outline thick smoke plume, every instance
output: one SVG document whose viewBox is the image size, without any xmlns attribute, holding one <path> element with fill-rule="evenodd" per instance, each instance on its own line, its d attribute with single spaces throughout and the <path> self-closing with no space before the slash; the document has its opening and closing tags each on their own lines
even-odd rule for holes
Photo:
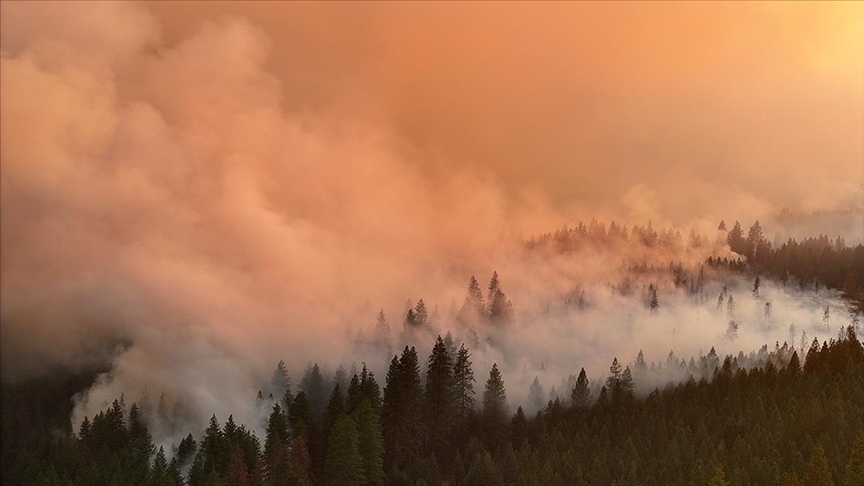
<svg viewBox="0 0 864 486">
<path fill-rule="evenodd" d="M 501 78 L 490 92 L 500 97 L 485 115 L 491 118 L 532 120 L 552 128 L 547 138 L 526 127 L 517 144 L 513 123 L 481 130 L 471 143 L 432 120 L 435 106 L 458 106 L 481 88 L 459 78 L 455 97 L 428 84 L 435 80 L 385 48 L 380 66 L 367 49 L 408 34 L 375 8 L 365 12 L 379 23 L 383 37 L 360 45 L 359 60 L 371 60 L 367 71 L 350 63 L 333 72 L 349 42 L 340 38 L 319 64 L 301 46 L 321 51 L 328 11 L 300 9 L 285 25 L 307 22 L 291 43 L 253 20 L 258 14 L 207 17 L 202 23 L 171 17 L 158 6 L 107 2 L 50 4 L 3 3 L 0 132 L 0 310 L 3 380 L 14 381 L 42 375 L 60 366 L 73 369 L 108 360 L 114 368 L 77 401 L 76 421 L 125 391 L 133 400 L 144 387 L 187 404 L 202 422 L 211 414 L 255 423 L 251 404 L 279 359 L 285 359 L 295 377 L 313 359 L 333 369 L 340 363 L 368 360 L 381 380 L 386 356 L 361 354 L 355 331 L 371 332 L 379 308 L 399 332 L 406 298 L 439 306 L 438 332 L 452 329 L 458 340 L 472 339 L 467 328 L 456 328 L 448 309 L 453 300 L 461 305 L 469 275 L 476 274 L 482 283 L 497 269 L 517 314 L 509 329 L 476 328 L 475 368 L 480 380 L 495 361 L 502 365 L 514 405 L 524 400 L 531 378 L 539 376 L 547 390 L 582 366 L 599 379 L 613 354 L 628 363 L 642 347 L 648 359 L 663 360 L 670 350 L 687 357 L 717 341 L 718 352 L 748 349 L 787 338 L 790 322 L 817 335 L 823 306 L 843 307 L 833 295 L 803 296 L 765 281 L 762 299 L 773 301 L 772 323 L 756 319 L 765 302 L 750 298 L 749 283 L 718 276 L 705 291 L 714 300 L 724 278 L 744 317 L 736 341 L 722 341 L 729 318 L 677 289 L 664 277 L 634 277 L 632 296 L 615 290 L 629 275 L 628 264 L 682 262 L 693 270 L 708 256 L 730 256 L 713 232 L 720 217 L 744 206 L 766 215 L 798 197 L 804 175 L 813 197 L 800 210 L 845 211 L 860 220 L 861 188 L 852 184 L 862 147 L 845 141 L 829 155 L 836 169 L 811 179 L 809 160 L 798 159 L 786 183 L 790 193 L 758 192 L 764 180 L 733 187 L 728 194 L 711 190 L 689 214 L 663 180 L 689 180 L 685 188 L 703 191 L 714 174 L 731 174 L 752 161 L 708 161 L 679 179 L 661 171 L 620 181 L 607 172 L 610 147 L 555 145 L 574 115 L 557 113 L 539 121 L 536 109 L 516 104 L 513 118 L 500 117 L 501 107 L 516 99 Z M 706 236 L 706 243 L 642 254 L 632 248 L 589 250 L 567 258 L 524 253 L 523 239 L 587 215 L 589 210 L 603 217 L 620 211 L 619 221 L 687 224 Z M 664 157 L 643 144 L 657 135 L 649 130 L 623 144 L 622 166 L 653 167 L 641 161 Z M 386 75 L 399 71 L 407 75 L 393 91 L 398 99 L 422 98 L 404 84 L 442 98 L 405 106 L 382 94 Z M 688 134 L 678 161 L 702 157 L 700 134 Z M 558 152 L 595 160 L 566 175 L 550 167 L 567 166 Z M 591 305 L 576 312 L 562 305 L 562 297 L 579 290 Z M 649 284 L 659 288 L 660 309 L 647 312 L 642 297 Z M 344 77 L 346 86 L 313 89 L 323 72 Z M 863 122 L 844 110 L 838 140 Z M 853 70 L 836 75 L 842 94 L 862 73 Z M 758 157 L 773 160 L 789 153 L 774 141 Z M 423 357 L 431 347 L 434 332 L 415 343 Z M 563 179 L 572 181 L 575 197 L 563 198 Z M 653 107 L 640 108 L 640 122 L 657 116 Z M 460 68 L 429 52 L 449 70 Z M 732 144 L 731 159 L 747 146 Z M 837 54 L 833 36 L 824 51 Z M 486 120 L 465 119 L 476 130 Z M 473 83 L 492 67 L 480 66 Z M 535 91 L 541 109 L 550 101 Z M 862 240 L 853 228 L 846 242 Z M 478 149 L 501 138 L 494 150 Z M 812 136 L 803 148 L 816 152 Z M 536 177 L 517 183 L 536 167 Z"/>
</svg>

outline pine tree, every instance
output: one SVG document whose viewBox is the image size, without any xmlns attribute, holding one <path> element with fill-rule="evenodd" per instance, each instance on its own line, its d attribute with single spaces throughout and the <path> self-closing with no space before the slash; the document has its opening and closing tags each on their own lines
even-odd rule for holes
<svg viewBox="0 0 864 486">
<path fill-rule="evenodd" d="M 475 455 L 469 467 L 463 484 L 474 485 L 504 486 L 504 481 L 496 465 L 488 451 L 485 450 Z"/>
<path fill-rule="evenodd" d="M 821 445 L 817 444 L 814 448 L 804 473 L 803 479 L 804 483 L 810 485 L 831 486 L 835 485 L 833 479 L 828 462 Z"/>
<path fill-rule="evenodd" d="M 543 388 L 539 380 L 539 377 L 535 377 L 529 389 L 529 402 L 534 410 L 539 410 L 543 408 L 544 402 L 544 397 Z"/>
<path fill-rule="evenodd" d="M 619 381 L 618 396 L 620 400 L 624 400 L 626 401 L 632 399 L 635 386 L 629 366 L 626 366 L 621 376 L 621 380 Z"/>
<path fill-rule="evenodd" d="M 488 288 L 487 298 L 490 303 L 500 288 L 500 284 L 498 275 L 497 271 L 493 271 Z"/>
<path fill-rule="evenodd" d="M 285 362 L 281 359 L 273 373 L 268 389 L 268 393 L 275 397 L 283 398 L 286 394 L 286 390 L 290 395 L 290 377 Z"/>
<path fill-rule="evenodd" d="M 295 436 L 303 437 L 309 439 L 314 426 L 311 406 L 305 391 L 300 391 L 294 399 L 288 414 L 288 421 Z"/>
<path fill-rule="evenodd" d="M 148 485 L 153 486 L 180 486 L 179 484 L 175 485 L 171 479 L 169 472 L 168 463 L 165 456 L 164 448 L 160 446 L 156 454 L 152 468 L 149 476 Z"/>
<path fill-rule="evenodd" d="M 325 411 L 324 420 L 324 430 L 329 432 L 335 422 L 338 418 L 346 415 L 346 405 L 339 384 L 336 384 L 333 389 Z"/>
<path fill-rule="evenodd" d="M 347 391 L 349 384 L 350 376 L 345 368 L 344 364 L 340 363 L 335 373 L 333 378 L 332 387 L 339 386 L 343 394 Z"/>
<path fill-rule="evenodd" d="M 451 331 L 448 330 L 444 337 L 444 341 L 448 356 L 450 357 L 451 362 L 455 363 L 457 356 L 458 349 L 456 348 L 456 344 Z"/>
<path fill-rule="evenodd" d="M 500 436 L 506 424 L 508 414 L 507 409 L 506 392 L 503 379 L 496 362 L 490 371 L 489 377 L 486 383 L 483 398 L 483 419 L 487 429 L 488 438 L 493 441 L 492 443 L 500 443 Z"/>
<path fill-rule="evenodd" d="M 439 458 L 443 458 L 447 451 L 447 440 L 454 418 L 454 386 L 453 367 L 443 338 L 439 335 L 429 357 L 426 376 L 425 403 L 425 417 L 431 448 Z"/>
<path fill-rule="evenodd" d="M 577 408 L 586 408 L 590 406 L 591 402 L 589 382 L 584 367 L 580 371 L 575 387 L 571 393 L 571 404 Z"/>
<path fill-rule="evenodd" d="M 727 236 L 727 241 L 732 251 L 741 255 L 747 255 L 748 246 L 743 234 L 743 230 L 739 222 L 737 220 L 732 229 Z"/>
<path fill-rule="evenodd" d="M 175 456 L 178 460 L 179 465 L 184 467 L 190 463 L 194 457 L 197 450 L 197 444 L 191 433 L 182 440 L 177 448 L 176 454 Z"/>
<path fill-rule="evenodd" d="M 232 486 L 251 486 L 251 483 L 245 459 L 239 446 L 233 446 L 230 451 L 226 477 L 228 482 Z"/>
<path fill-rule="evenodd" d="M 640 349 L 635 361 L 634 368 L 636 373 L 641 374 L 646 373 L 648 369 L 647 364 L 644 358 L 644 352 Z"/>
<path fill-rule="evenodd" d="M 406 314 L 406 316 L 403 322 L 403 326 L 406 332 L 409 332 L 418 328 L 418 319 L 414 309 L 409 309 Z"/>
<path fill-rule="evenodd" d="M 746 257 L 752 262 L 756 261 L 757 253 L 760 258 L 762 257 L 760 250 L 762 250 L 764 245 L 764 240 L 763 231 L 760 223 L 758 220 L 749 228 L 748 235 L 746 242 Z"/>
<path fill-rule="evenodd" d="M 527 434 L 528 424 L 527 418 L 522 407 L 518 407 L 516 412 L 511 420 L 510 428 L 512 443 L 518 446 L 520 446 L 525 439 Z"/>
<path fill-rule="evenodd" d="M 289 484 L 292 476 L 288 444 L 289 438 L 288 423 L 279 404 L 275 404 L 269 417 L 263 454 L 264 458 L 264 479 L 268 485 L 278 485 Z"/>
<path fill-rule="evenodd" d="M 464 344 L 462 344 L 457 354 L 453 372 L 454 384 L 454 400 L 458 418 L 460 422 L 464 422 L 468 415 L 474 409 L 475 399 L 474 382 L 475 382 L 470 355 Z"/>
<path fill-rule="evenodd" d="M 616 358 L 614 358 L 610 370 L 610 375 L 606 380 L 606 387 L 609 391 L 610 395 L 610 399 L 612 403 L 618 405 L 632 398 L 633 394 L 634 385 L 631 373 L 628 366 L 622 373 L 621 366 Z"/>
<path fill-rule="evenodd" d="M 819 370 L 820 365 L 819 360 L 819 343 L 818 338 L 814 338 L 814 339 L 806 355 L 803 370 L 807 373 L 811 373 L 815 371 Z"/>
<path fill-rule="evenodd" d="M 362 370 L 360 374 L 355 374 L 351 381 L 348 391 L 347 406 L 347 411 L 350 415 L 359 405 L 364 399 L 369 401 L 374 411 L 377 413 L 381 405 L 381 395 L 379 386 L 375 380 L 374 375 L 367 367 L 364 361 Z"/>
<path fill-rule="evenodd" d="M 300 384 L 300 389 L 305 392 L 312 412 L 312 416 L 318 425 L 323 418 L 324 410 L 328 400 L 328 393 L 319 367 L 316 362 L 312 367 L 308 365 Z"/>
<path fill-rule="evenodd" d="M 171 417 L 168 411 L 165 394 L 161 392 L 156 409 L 156 425 L 157 423 L 156 431 L 157 433 L 161 431 L 168 432 L 171 427 Z"/>
<path fill-rule="evenodd" d="M 152 422 L 153 414 L 153 408 L 152 403 L 150 399 L 146 384 L 143 390 L 142 395 L 138 403 L 140 403 L 139 408 L 141 415 L 143 420 L 146 425 L 151 426 Z"/>
<path fill-rule="evenodd" d="M 794 470 L 791 469 L 785 473 L 782 477 L 780 482 L 780 486 L 805 486 L 800 480 Z"/>
<path fill-rule="evenodd" d="M 800 362 L 797 351 L 794 351 L 791 357 L 789 362 L 786 367 L 786 373 L 794 377 L 801 373 L 801 367 Z"/>
<path fill-rule="evenodd" d="M 368 485 L 383 485 L 385 478 L 383 464 L 384 446 L 381 427 L 378 416 L 368 398 L 364 398 L 352 415 L 353 419 L 357 426 L 359 451 L 361 456 L 363 475 Z"/>
<path fill-rule="evenodd" d="M 130 470 L 130 473 L 137 476 L 137 480 L 142 481 L 146 480 L 150 466 L 150 458 L 155 452 L 155 447 L 152 441 L 152 437 L 147 429 L 138 407 L 134 402 L 129 412 L 129 435 L 132 462 Z"/>
<path fill-rule="evenodd" d="M 708 486 L 729 486 L 730 484 L 725 478 L 725 474 L 724 470 L 722 466 L 718 466 L 712 478 L 708 483 Z"/>
<path fill-rule="evenodd" d="M 864 485 L 864 435 L 859 435 L 852 447 L 848 461 L 845 466 L 842 486 L 856 486 Z"/>
<path fill-rule="evenodd" d="M 429 316 L 428 311 L 421 297 L 415 307 L 414 312 L 416 320 L 415 326 L 421 329 L 426 329 L 429 324 Z"/>
<path fill-rule="evenodd" d="M 416 349 L 405 346 L 402 355 L 398 360 L 394 355 L 387 375 L 382 408 L 382 424 L 385 447 L 389 461 L 398 466 L 403 466 L 413 451 L 417 451 L 423 438 L 422 422 L 421 418 L 422 394 L 419 366 Z"/>
<path fill-rule="evenodd" d="M 483 320 L 483 316 L 487 315 L 485 301 L 484 303 L 483 293 L 476 278 L 472 275 L 469 282 L 468 292 L 456 319 L 464 325 L 470 325 Z"/>
<path fill-rule="evenodd" d="M 211 470 L 222 472 L 227 462 L 228 454 L 228 450 L 225 436 L 220 426 L 219 422 L 214 413 L 211 417 L 209 425 L 205 431 L 200 447 L 199 455 L 203 455 L 205 459 L 204 466 L 204 470 L 209 472 Z"/>
<path fill-rule="evenodd" d="M 390 354 L 392 343 L 392 335 L 391 328 L 383 311 L 383 309 L 380 309 L 376 320 L 375 329 L 375 344 L 383 350 L 386 350 L 387 354 Z"/>
<path fill-rule="evenodd" d="M 325 472 L 325 484 L 329 486 L 360 486 L 367 483 L 363 473 L 363 461 L 359 448 L 359 438 L 356 426 L 350 418 L 341 416 L 336 419 L 331 430 L 329 447 L 327 453 Z"/>
<path fill-rule="evenodd" d="M 656 287 L 653 284 L 649 286 L 650 297 L 649 308 L 651 313 L 657 313 L 659 306 L 659 302 L 658 300 Z"/>
<path fill-rule="evenodd" d="M 609 390 L 613 390 L 617 387 L 621 377 L 622 368 L 617 359 L 617 357 L 615 357 L 610 367 L 610 376 L 606 380 L 606 386 Z"/>
<path fill-rule="evenodd" d="M 513 322 L 515 314 L 512 304 L 507 298 L 505 294 L 499 289 L 496 292 L 489 304 L 489 318 L 492 323 L 498 325 L 506 325 Z"/>
</svg>

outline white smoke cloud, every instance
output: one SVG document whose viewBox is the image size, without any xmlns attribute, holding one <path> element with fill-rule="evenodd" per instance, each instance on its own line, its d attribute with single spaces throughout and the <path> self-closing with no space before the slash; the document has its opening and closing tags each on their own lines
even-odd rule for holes
<svg viewBox="0 0 864 486">
<path fill-rule="evenodd" d="M 421 298 L 445 311 L 454 297 L 460 305 L 468 275 L 486 278 L 496 268 L 518 312 L 516 324 L 491 345 L 474 350 L 478 392 L 493 361 L 503 366 L 513 405 L 517 405 L 543 362 L 546 389 L 583 365 L 598 379 L 614 354 L 629 362 L 641 346 L 649 359 L 661 359 L 670 348 L 685 357 L 718 340 L 727 320 L 671 291 L 661 294 L 661 312 L 649 317 L 638 299 L 616 297 L 609 287 L 625 276 L 619 262 L 682 260 L 689 265 L 726 250 L 720 244 L 659 254 L 633 251 L 583 252 L 571 258 L 523 254 L 521 237 L 563 225 L 565 219 L 538 190 L 510 191 L 491 175 L 451 160 L 445 164 L 399 137 L 393 127 L 328 106 L 298 110 L 284 79 L 268 68 L 268 59 L 278 55 L 266 33 L 244 18 L 222 17 L 207 21 L 175 43 L 162 42 L 157 21 L 137 5 L 101 2 L 52 5 L 3 3 L 0 132 L 0 310 L 3 380 L 17 380 L 46 373 L 56 366 L 75 368 L 110 359 L 113 369 L 77 400 L 73 421 L 92 414 L 122 392 L 133 400 L 144 387 L 178 398 L 198 413 L 197 431 L 211 413 L 254 424 L 252 401 L 278 360 L 284 358 L 296 375 L 310 359 L 329 364 L 377 359 L 376 374 L 383 381 L 384 358 L 358 355 L 345 330 L 372 322 L 377 308 L 384 308 L 398 329 L 405 298 Z M 824 302 L 841 305 L 829 294 L 806 306 L 801 295 L 785 294 L 766 283 L 766 298 L 775 299 L 776 330 L 742 324 L 735 350 L 785 338 L 789 320 L 807 327 Z M 655 192 L 638 185 L 624 199 L 637 218 L 663 212 Z M 574 284 L 582 285 L 595 305 L 578 315 L 555 307 Z M 743 298 L 739 313 L 754 314 L 759 306 Z M 422 361 L 433 343 L 417 343 Z"/>
</svg>

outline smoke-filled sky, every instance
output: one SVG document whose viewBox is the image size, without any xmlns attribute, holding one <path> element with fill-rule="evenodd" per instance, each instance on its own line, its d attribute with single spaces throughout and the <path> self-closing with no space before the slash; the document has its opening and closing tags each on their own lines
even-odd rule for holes
<svg viewBox="0 0 864 486">
<path fill-rule="evenodd" d="M 705 216 L 750 217 L 785 205 L 792 209 L 862 208 L 864 199 L 864 6 L 860 2 L 818 3 L 667 2 L 477 3 L 342 4 L 193 2 L 177 4 L 156 2 L 147 8 L 157 16 L 166 42 L 175 42 L 215 15 L 244 15 L 259 27 L 272 43 L 266 64 L 281 80 L 288 111 L 336 108 L 384 122 L 410 150 L 421 150 L 424 166 L 434 163 L 470 168 L 501 183 L 510 191 L 535 190 L 558 207 L 615 218 L 661 218 L 680 225 Z"/>
<path fill-rule="evenodd" d="M 0 7 L 0 310 L 3 379 L 40 375 L 55 366 L 76 367 L 118 340 L 130 346 L 115 357 L 115 371 L 102 382 L 104 394 L 145 384 L 185 396 L 204 410 L 241 408 L 257 385 L 249 378 L 264 376 L 283 356 L 295 370 L 310 358 L 353 356 L 344 328 L 369 324 L 383 307 L 398 328 L 405 300 L 423 298 L 444 308 L 461 297 L 470 274 L 486 279 L 495 268 L 527 326 L 530 296 L 547 296 L 573 288 L 555 270 L 517 259 L 520 238 L 591 218 L 697 229 L 713 239 L 718 220 L 766 221 L 784 206 L 803 217 L 821 210 L 822 229 L 854 243 L 864 238 L 864 7 L 863 3 L 623 2 L 591 3 L 401 3 L 198 2 L 74 3 L 3 2 Z M 630 360 L 633 335 L 609 331 L 614 338 L 597 340 L 583 362 L 605 361 L 621 342 Z M 579 264 L 580 275 L 607 276 L 621 259 L 595 260 L 588 255 Z M 690 319 L 689 311 L 668 309 L 668 328 Z M 814 320 L 816 305 L 799 314 L 778 310 L 785 319 Z M 697 350 L 699 333 L 691 328 L 686 349 Z M 706 343 L 723 333 L 723 324 L 704 332 Z M 535 328 L 525 353 L 542 348 Z M 600 315 L 579 339 L 607 324 Z M 715 245 L 686 260 L 726 251 Z M 368 310 L 367 322 L 357 322 L 357 307 Z M 668 352 L 668 342 L 656 344 L 655 354 Z M 765 224 L 768 237 L 780 229 Z"/>
</svg>

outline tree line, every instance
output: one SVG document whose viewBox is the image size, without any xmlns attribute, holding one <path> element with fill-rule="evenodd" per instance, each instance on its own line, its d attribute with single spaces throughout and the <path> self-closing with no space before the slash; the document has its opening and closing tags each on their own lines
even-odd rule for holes
<svg viewBox="0 0 864 486">
<path fill-rule="evenodd" d="M 118 399 L 107 409 L 62 434 L 48 434 L 33 443 L 20 436 L 9 451 L 7 434 L 25 433 L 10 427 L 15 414 L 4 407 L 4 484 L 113 485 L 413 485 L 550 484 L 821 484 L 858 485 L 864 477 L 864 347 L 850 325 L 835 339 L 820 343 L 814 339 L 804 356 L 779 349 L 746 357 L 742 354 L 721 360 L 712 351 L 699 366 L 711 367 L 710 377 L 694 374 L 685 381 L 654 390 L 641 400 L 633 393 L 639 376 L 648 368 L 640 354 L 633 370 L 614 359 L 598 393 L 594 391 L 583 368 L 565 400 L 555 396 L 533 415 L 509 408 L 504 377 L 495 364 L 478 391 L 470 352 L 463 344 L 454 352 L 440 335 L 435 341 L 422 374 L 417 349 L 408 346 L 392 359 L 382 387 L 366 367 L 352 375 L 345 390 L 336 380 L 328 387 L 316 366 L 309 369 L 294 395 L 284 363 L 278 364 L 268 389 L 283 393 L 278 401 L 259 400 L 258 405 L 268 407 L 264 438 L 228 417 L 223 423 L 214 415 L 198 440 L 190 433 L 170 451 L 154 446 L 149 424 L 140 404 Z"/>
</svg>

